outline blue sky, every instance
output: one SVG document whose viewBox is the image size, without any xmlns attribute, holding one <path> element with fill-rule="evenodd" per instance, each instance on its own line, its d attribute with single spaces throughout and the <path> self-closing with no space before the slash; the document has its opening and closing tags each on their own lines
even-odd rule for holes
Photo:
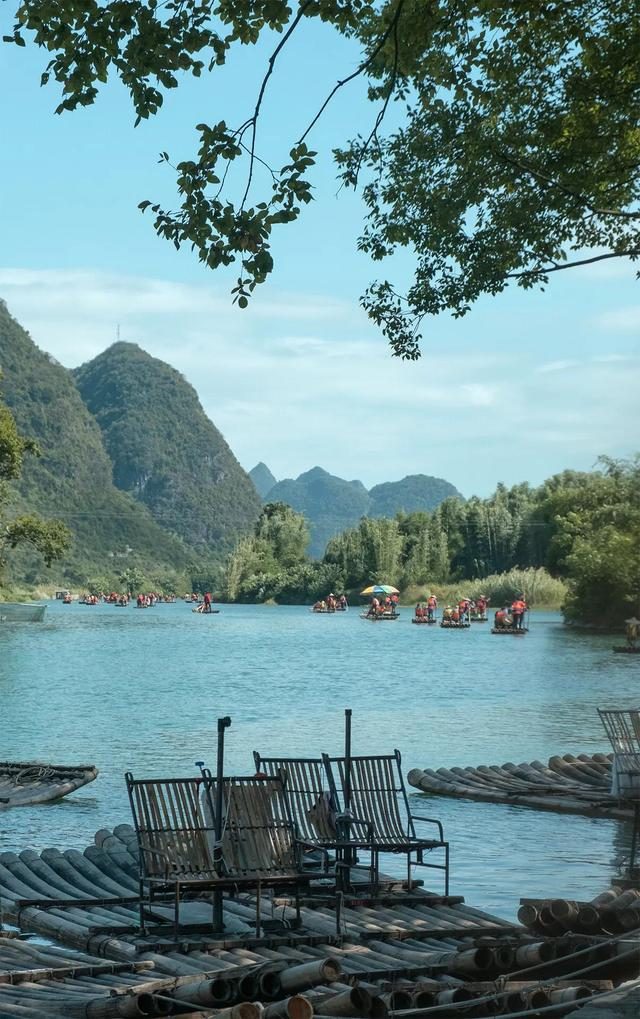
<svg viewBox="0 0 640 1019">
<path fill-rule="evenodd" d="M 0 47 L 0 92 L 5 100 L 0 116 L 0 295 L 37 343 L 69 368 L 88 360 L 120 335 L 174 365 L 195 385 L 204 406 L 246 468 L 263 459 L 278 477 L 293 476 L 316 464 L 369 485 L 423 471 L 448 478 L 465 494 L 488 494 L 498 482 L 537 481 L 565 467 L 589 469 L 599 453 L 625 456 L 639 448 L 640 292 L 633 265 L 611 262 L 556 276 L 546 293 L 515 291 L 479 302 L 464 320 L 441 318 L 424 323 L 423 358 L 417 365 L 392 359 L 387 345 L 358 307 L 358 297 L 371 278 L 388 271 L 401 288 L 409 280 L 411 257 L 401 257 L 390 270 L 371 265 L 355 248 L 363 211 L 358 197 L 338 188 L 329 150 L 357 131 L 367 131 L 374 117 L 359 81 L 339 93 L 309 142 L 325 152 L 314 176 L 316 198 L 299 223 L 282 229 L 275 246 L 276 272 L 245 312 L 231 306 L 229 291 L 237 272 L 206 273 L 188 251 L 178 252 L 155 236 L 149 217 L 140 215 L 136 204 L 147 198 L 174 205 L 172 172 L 157 162 L 158 151 L 167 149 L 174 162 L 193 156 L 197 140 L 193 125 L 225 118 L 235 125 L 251 111 L 267 50 L 244 50 L 223 73 L 184 83 L 167 97 L 159 117 L 133 130 L 133 112 L 123 88 L 109 86 L 93 108 L 56 117 L 57 87 L 39 88 L 46 53 L 4 45 Z M 306 24 L 272 76 L 258 141 L 259 153 L 278 166 L 335 81 L 354 67 L 357 55 L 327 28 Z M 1 4 L 0 28 L 9 31 L 10 5 Z"/>
</svg>

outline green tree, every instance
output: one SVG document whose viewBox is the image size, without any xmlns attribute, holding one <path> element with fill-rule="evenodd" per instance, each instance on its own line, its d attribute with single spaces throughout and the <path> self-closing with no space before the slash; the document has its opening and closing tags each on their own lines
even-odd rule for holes
<svg viewBox="0 0 640 1019">
<path fill-rule="evenodd" d="M 138 120 L 154 115 L 184 73 L 196 76 L 225 63 L 239 46 L 258 43 L 271 31 L 279 34 L 251 112 L 241 124 L 229 124 L 218 107 L 213 124 L 198 124 L 199 151 L 175 163 L 178 206 L 170 211 L 146 198 L 140 208 L 152 208 L 156 233 L 178 247 L 189 243 L 209 268 L 237 263 L 240 272 L 232 294 L 242 308 L 272 271 L 271 235 L 276 226 L 294 221 L 312 197 L 310 172 L 317 154 L 307 147 L 314 125 L 334 93 L 360 73 L 369 77 L 370 127 L 336 153 L 344 184 L 362 189 L 367 216 L 360 247 L 378 262 L 402 247 L 414 252 L 416 267 L 411 285 L 399 289 L 386 278 L 372 283 L 362 301 L 372 319 L 382 327 L 396 355 L 416 358 L 422 317 L 447 312 L 463 316 L 482 294 L 498 294 L 513 282 L 523 287 L 544 286 L 553 273 L 590 261 L 640 254 L 638 91 L 640 87 L 640 19 L 637 0 L 559 0 L 506 3 L 501 0 L 471 0 L 461 5 L 442 0 L 392 0 L 377 6 L 365 0 L 315 0 L 233 3 L 228 0 L 129 0 L 21 0 L 9 41 L 25 45 L 25 34 L 51 55 L 41 82 L 54 78 L 63 90 L 58 112 L 92 104 L 110 75 L 120 78 L 129 91 Z M 350 74 L 343 74 L 319 111 L 313 111 L 280 168 L 266 167 L 260 154 L 258 128 L 270 77 L 302 21 L 316 18 L 330 25 L 361 47 L 361 61 Z M 394 103 L 394 127 L 385 131 L 384 116 Z"/>
<path fill-rule="evenodd" d="M 18 479 L 22 474 L 25 454 L 39 455 L 39 449 L 33 441 L 20 435 L 15 420 L 7 407 L 0 402 L 0 579 L 10 551 L 20 546 L 31 546 L 44 560 L 47 566 L 62 557 L 69 546 L 70 538 L 68 530 L 59 520 L 46 521 L 34 515 L 24 515 L 8 518 L 7 513 L 11 493 L 9 483 Z"/>
<path fill-rule="evenodd" d="M 125 591 L 132 595 L 141 592 L 145 583 L 145 577 L 142 571 L 138 567 L 132 566 L 126 569 L 119 575 L 118 580 L 123 586 Z"/>
</svg>

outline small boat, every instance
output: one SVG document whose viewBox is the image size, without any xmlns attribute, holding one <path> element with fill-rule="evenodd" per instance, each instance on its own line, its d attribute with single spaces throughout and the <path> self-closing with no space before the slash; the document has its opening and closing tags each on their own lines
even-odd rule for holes
<svg viewBox="0 0 640 1019">
<path fill-rule="evenodd" d="M 44 618 L 46 606 L 35 603 L 21 602 L 17 603 L 7 602 L 0 602 L 0 623 L 41 622 Z"/>
<path fill-rule="evenodd" d="M 443 628 L 462 629 L 466 628 L 470 628 L 470 622 L 464 622 L 448 620 L 442 620 L 439 625 Z"/>
<path fill-rule="evenodd" d="M 518 636 L 529 632 L 527 627 L 518 629 L 514 627 L 491 627 L 491 633 L 497 635 L 509 634 Z"/>
<path fill-rule="evenodd" d="M 640 646 L 632 646 L 629 645 L 625 646 L 616 646 L 612 648 L 614 653 L 633 654 L 640 654 Z"/>
<path fill-rule="evenodd" d="M 219 614 L 220 610 L 215 608 L 211 608 L 206 612 L 204 604 L 200 605 L 192 608 L 192 612 L 203 615 Z"/>
<path fill-rule="evenodd" d="M 392 613 L 384 612 L 376 615 L 365 613 L 360 613 L 360 618 L 365 619 L 372 621 L 397 620 L 400 616 L 399 612 Z"/>
<path fill-rule="evenodd" d="M 13 806 L 21 806 L 49 802 L 60 798 L 93 781 L 98 776 L 98 770 L 94 765 L 62 766 L 30 761 L 32 762 L 0 762 L 0 809 Z"/>
<path fill-rule="evenodd" d="M 438 621 L 436 618 L 430 619 L 423 617 L 416 617 L 414 616 L 411 621 L 413 623 L 419 625 L 437 625 Z"/>
</svg>

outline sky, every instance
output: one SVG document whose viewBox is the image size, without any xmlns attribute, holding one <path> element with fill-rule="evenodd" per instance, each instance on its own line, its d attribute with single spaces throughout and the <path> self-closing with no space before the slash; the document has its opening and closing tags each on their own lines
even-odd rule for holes
<svg viewBox="0 0 640 1019">
<path fill-rule="evenodd" d="M 151 219 L 136 208 L 144 198 L 176 205 L 171 170 L 158 163 L 158 152 L 166 149 L 174 162 L 194 156 L 199 121 L 239 123 L 251 112 L 268 50 L 244 49 L 223 72 L 198 80 L 186 79 L 167 96 L 160 115 L 136 128 L 128 94 L 117 84 L 107 86 L 93 107 L 55 117 L 57 87 L 38 85 L 48 55 L 35 49 L 0 44 L 0 297 L 38 345 L 69 368 L 85 362 L 120 337 L 177 367 L 196 388 L 204 408 L 247 470 L 262 459 L 278 478 L 293 477 L 315 465 L 368 486 L 419 472 L 445 477 L 465 495 L 488 495 L 499 481 L 537 483 L 563 468 L 590 469 L 600 453 L 625 457 L 640 448 L 640 287 L 631 264 L 613 261 L 557 275 L 544 293 L 515 290 L 479 301 L 463 320 L 441 317 L 424 322 L 421 361 L 399 362 L 359 306 L 358 297 L 375 276 L 390 273 L 400 289 L 410 281 L 411 255 L 399 257 L 390 270 L 373 265 L 355 249 L 364 214 L 359 196 L 339 188 L 330 150 L 358 131 L 368 131 L 375 115 L 358 80 L 339 93 L 309 140 L 321 154 L 313 177 L 315 200 L 296 224 L 283 227 L 274 244 L 276 270 L 245 311 L 232 306 L 230 293 L 238 271 L 208 272 L 187 249 L 179 252 L 155 235 Z M 276 166 L 286 162 L 287 152 L 337 79 L 355 68 L 357 54 L 325 26 L 302 25 L 269 82 L 257 151 Z M 11 4 L 0 4 L 0 35 L 10 31 Z"/>
</svg>

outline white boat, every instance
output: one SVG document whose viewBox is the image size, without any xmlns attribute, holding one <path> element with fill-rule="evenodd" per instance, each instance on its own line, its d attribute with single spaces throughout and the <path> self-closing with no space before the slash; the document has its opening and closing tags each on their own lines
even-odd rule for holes
<svg viewBox="0 0 640 1019">
<path fill-rule="evenodd" d="M 0 602 L 0 623 L 33 622 L 41 622 L 44 618 L 46 606 L 38 603 L 20 602 L 16 603 L 8 602 Z"/>
</svg>

